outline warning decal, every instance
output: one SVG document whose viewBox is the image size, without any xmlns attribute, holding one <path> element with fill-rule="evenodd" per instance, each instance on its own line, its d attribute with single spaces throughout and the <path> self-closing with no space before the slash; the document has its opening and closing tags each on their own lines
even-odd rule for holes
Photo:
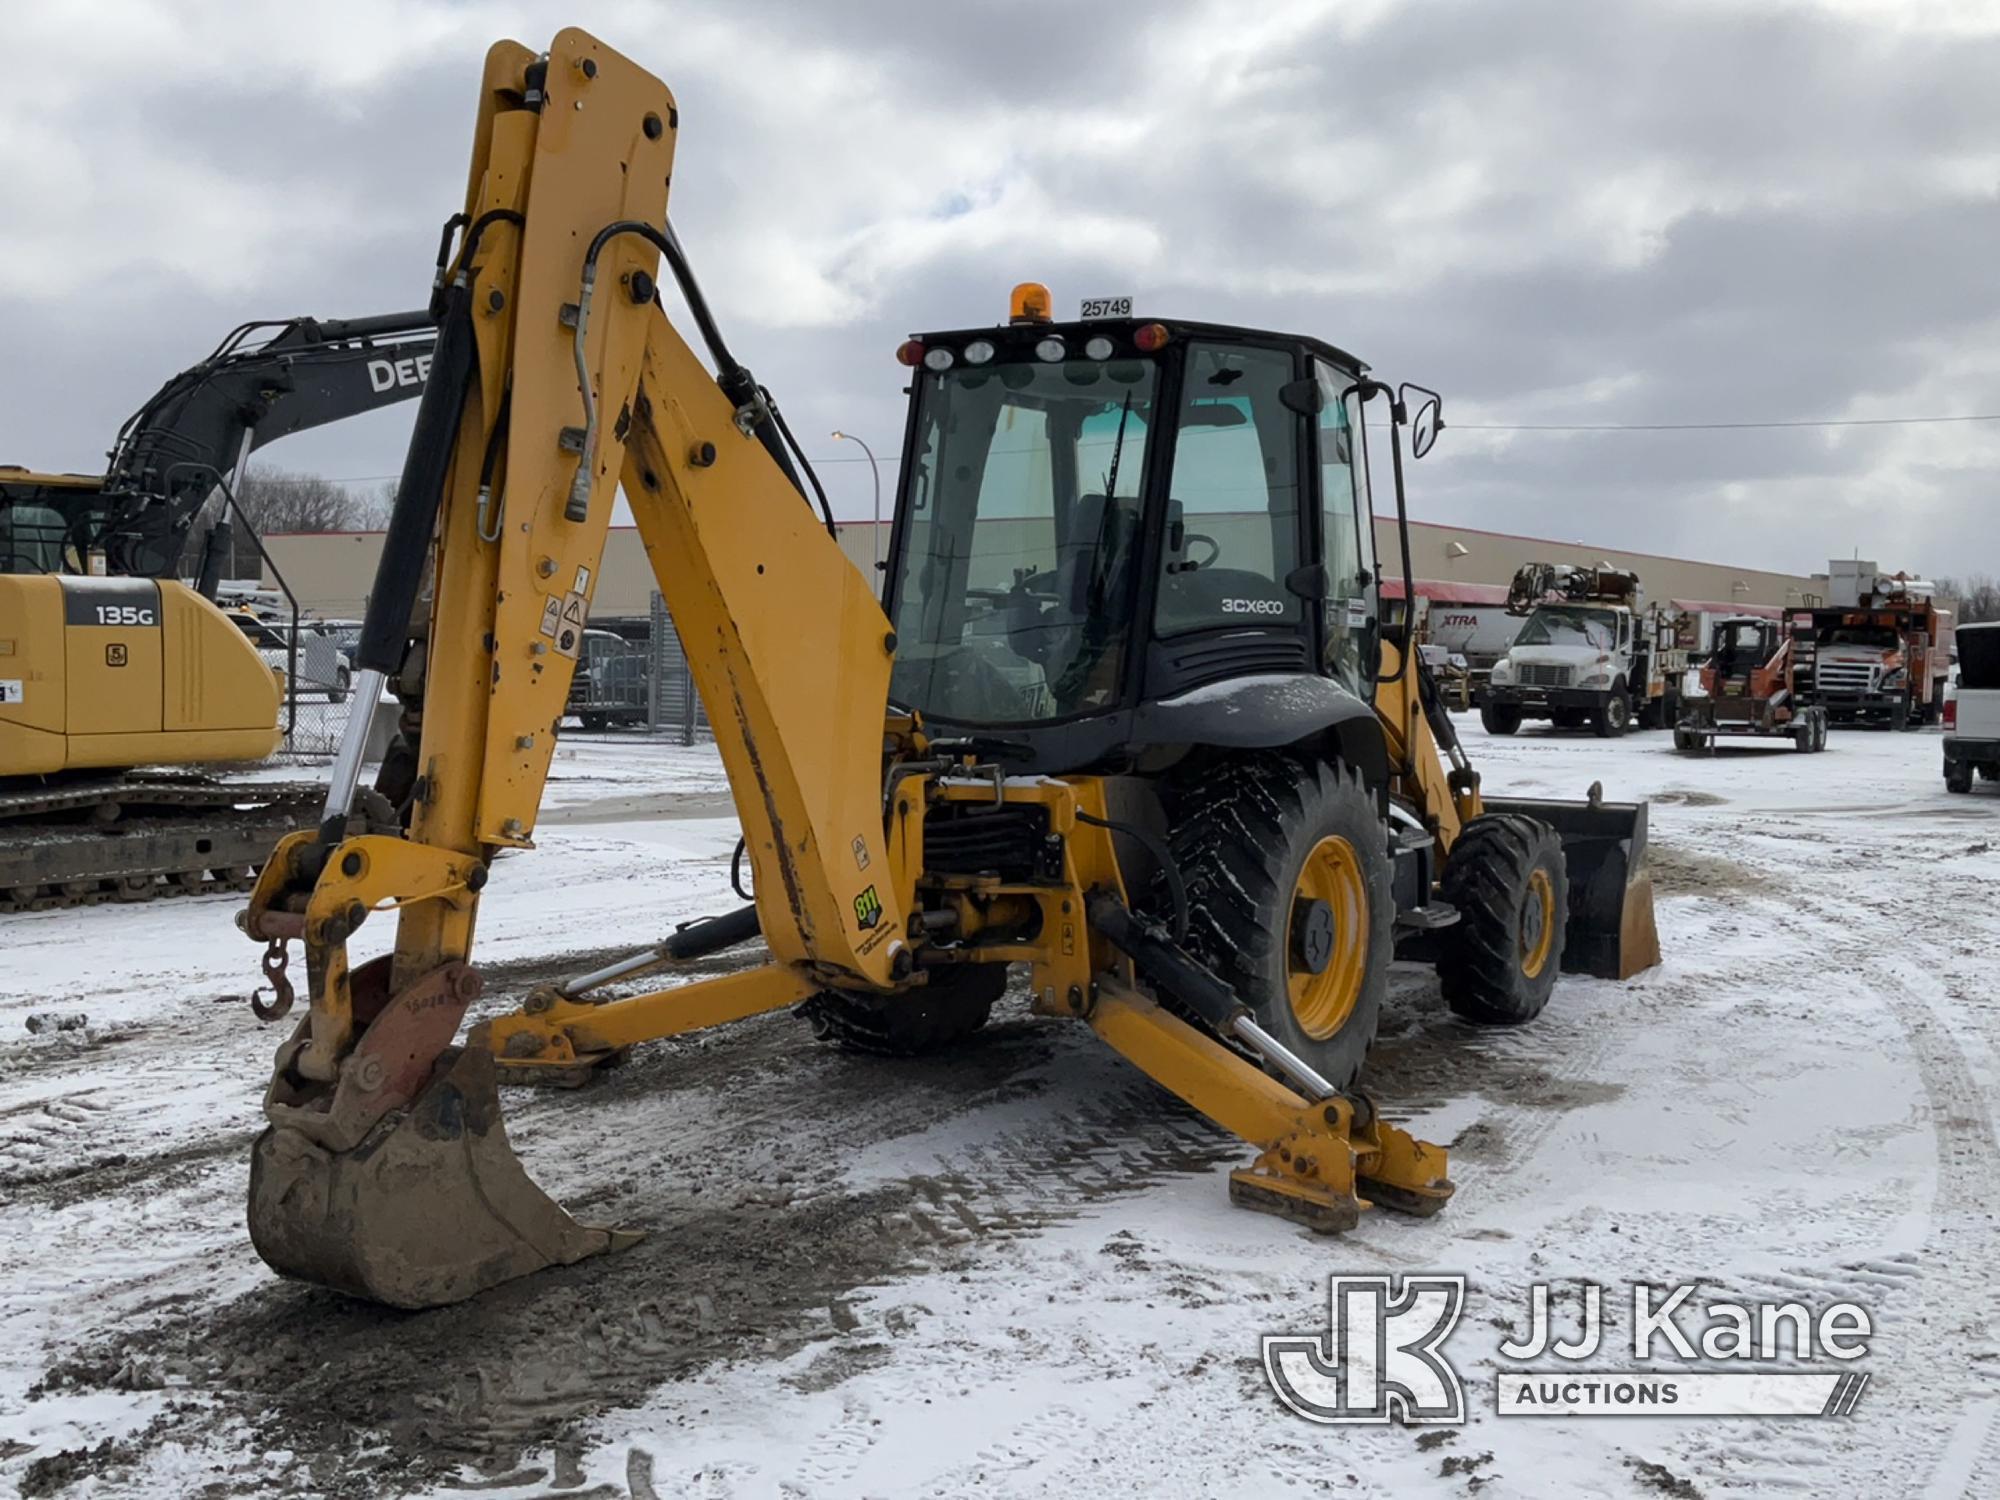
<svg viewBox="0 0 2000 1500">
<path fill-rule="evenodd" d="M 562 603 L 555 639 L 555 645 L 557 652 L 574 660 L 579 656 L 583 637 L 586 608 L 584 597 L 581 593 L 573 591 L 566 596 Z"/>
</svg>

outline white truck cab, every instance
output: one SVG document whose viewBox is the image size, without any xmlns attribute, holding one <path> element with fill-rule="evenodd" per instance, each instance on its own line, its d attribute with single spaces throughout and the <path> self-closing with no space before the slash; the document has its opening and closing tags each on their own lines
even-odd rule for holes
<svg viewBox="0 0 2000 1500">
<path fill-rule="evenodd" d="M 1958 684 L 1947 692 L 1944 707 L 1943 765 L 1946 788 L 1953 793 L 1970 793 L 1975 776 L 1989 781 L 2000 780 L 2000 621 L 1958 626 L 1956 636 L 1959 653 Z"/>
<path fill-rule="evenodd" d="M 1636 575 L 1606 568 L 1586 569 L 1566 565 L 1532 564 L 1520 571 L 1510 592 L 1510 608 L 1527 616 L 1511 647 L 1494 663 L 1481 699 L 1482 723 L 1489 733 L 1513 734 L 1525 719 L 1547 719 L 1559 728 L 1591 727 L 1601 737 L 1616 737 L 1635 725 L 1655 727 L 1672 722 L 1687 657 L 1671 613 L 1657 605 L 1643 605 Z"/>
</svg>

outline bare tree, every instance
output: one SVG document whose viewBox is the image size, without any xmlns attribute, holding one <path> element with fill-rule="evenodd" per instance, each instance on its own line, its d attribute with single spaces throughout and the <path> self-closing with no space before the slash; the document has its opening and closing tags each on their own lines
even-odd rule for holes
<svg viewBox="0 0 2000 1500">
<path fill-rule="evenodd" d="M 354 492 L 323 476 L 255 466 L 246 473 L 236 497 L 244 522 L 260 536 L 290 533 L 347 532 L 374 529 L 382 524 L 387 516 L 377 496 Z M 260 566 L 256 546 L 239 530 L 233 541 L 230 569 L 231 577 L 256 577 Z"/>
<path fill-rule="evenodd" d="M 1956 622 L 1966 624 L 2000 620 L 2000 582 L 1988 574 L 1970 574 L 1962 579 L 1943 577 L 1938 579 L 1938 591 L 1941 597 L 1956 601 Z"/>
</svg>

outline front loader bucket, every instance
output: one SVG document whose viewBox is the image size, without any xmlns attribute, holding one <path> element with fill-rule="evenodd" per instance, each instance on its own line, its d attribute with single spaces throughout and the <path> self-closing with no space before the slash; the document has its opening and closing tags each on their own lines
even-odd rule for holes
<svg viewBox="0 0 2000 1500">
<path fill-rule="evenodd" d="M 1647 803 L 1484 798 L 1484 811 L 1529 816 L 1550 825 L 1561 838 L 1567 867 L 1569 914 L 1562 970 L 1621 980 L 1657 965 L 1661 961 L 1647 851 Z"/>
<path fill-rule="evenodd" d="M 274 1124 L 258 1139 L 253 1152 L 248 1214 L 251 1238 L 260 1256 L 277 1272 L 399 1308 L 420 1308 L 455 1303 L 501 1282 L 631 1244 L 638 1235 L 580 1225 L 532 1182 L 510 1148 L 501 1118 L 493 1058 L 483 1047 L 443 1053 L 431 1080 L 407 1107 L 389 1112 L 351 1150 L 332 1151 L 292 1125 Z"/>
</svg>

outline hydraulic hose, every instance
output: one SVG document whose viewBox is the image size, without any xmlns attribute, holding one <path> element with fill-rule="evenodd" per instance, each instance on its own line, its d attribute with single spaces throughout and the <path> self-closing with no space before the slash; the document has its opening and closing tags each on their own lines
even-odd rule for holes
<svg viewBox="0 0 2000 1500">
<path fill-rule="evenodd" d="M 343 838 L 374 709 L 386 679 L 400 668 L 409 637 L 409 627 L 442 502 L 444 486 L 466 400 L 476 376 L 476 346 L 470 315 L 470 288 L 462 271 L 443 293 L 432 369 L 422 394 L 354 659 L 356 671 L 347 725 L 329 777 L 320 828 L 321 857 Z"/>
<path fill-rule="evenodd" d="M 447 287 L 431 371 L 420 399 L 353 665 L 389 675 L 400 667 L 412 614 L 437 519 L 464 405 L 476 375 L 476 349 L 470 314 L 470 289 L 462 273 Z"/>
<path fill-rule="evenodd" d="M 809 497 L 791 456 L 795 452 L 809 477 L 830 536 L 838 538 L 825 492 L 767 392 L 729 350 L 671 226 L 657 227 L 644 221 L 624 220 L 607 225 L 594 236 L 585 257 L 573 348 L 585 413 L 583 454 L 565 513 L 572 522 L 585 517 L 598 422 L 596 403 L 590 384 L 585 344 L 600 255 L 613 238 L 628 234 L 639 236 L 658 249 L 675 281 L 714 363 L 718 387 L 739 413 L 752 412 L 754 433 L 801 498 Z"/>
</svg>

